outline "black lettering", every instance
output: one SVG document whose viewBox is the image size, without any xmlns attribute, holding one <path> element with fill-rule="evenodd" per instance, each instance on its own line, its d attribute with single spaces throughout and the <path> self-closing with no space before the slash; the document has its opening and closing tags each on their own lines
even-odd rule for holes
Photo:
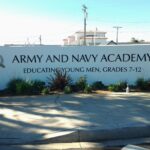
<svg viewBox="0 0 150 150">
<path fill-rule="evenodd" d="M 146 61 L 146 54 L 142 55 L 144 56 L 142 58 L 138 53 L 137 58 L 137 62 L 139 59 L 142 63 L 142 61 Z"/>
<path fill-rule="evenodd" d="M 107 62 L 107 57 L 104 55 L 106 54 L 104 54 L 101 59 L 101 63 L 104 59 L 105 62 Z"/>
<path fill-rule="evenodd" d="M 123 54 L 123 62 L 127 62 L 130 61 L 130 55 L 128 54 Z"/>
<path fill-rule="evenodd" d="M 118 54 L 115 60 L 116 63 L 119 59 L 120 62 L 122 62 L 122 60 L 119 54 Z"/>
<path fill-rule="evenodd" d="M 85 56 L 84 62 L 89 62 L 91 57 L 91 55 L 88 57 L 87 55 L 83 55 L 84 58 Z"/>
<path fill-rule="evenodd" d="M 32 58 L 29 56 L 27 56 L 27 62 L 32 62 L 30 63 L 35 62 L 36 64 L 36 56 L 33 56 Z"/>
<path fill-rule="evenodd" d="M 115 60 L 110 58 L 113 56 L 115 56 L 115 54 L 109 54 L 108 57 L 108 61 L 110 62 L 114 62 Z"/>
<path fill-rule="evenodd" d="M 46 64 L 48 61 L 53 62 L 53 61 L 50 55 L 49 54 L 46 60 Z"/>
<path fill-rule="evenodd" d="M 137 61 L 136 54 L 131 54 L 131 62 L 136 62 Z"/>
<path fill-rule="evenodd" d="M 36 55 L 39 63 L 41 63 L 43 55 L 38 56 L 40 55 Z"/>
<path fill-rule="evenodd" d="M 16 63 L 14 62 L 20 63 L 20 62 L 17 56 L 15 55 L 13 59 L 12 63 Z"/>
<path fill-rule="evenodd" d="M 61 59 L 63 63 L 64 63 L 68 62 L 68 58 L 69 59 L 67 55 L 62 55 L 62 58 Z"/>
<path fill-rule="evenodd" d="M 60 55 L 58 56 L 53 55 L 53 62 L 57 62 L 55 61 L 60 62 Z"/>
<path fill-rule="evenodd" d="M 147 52 L 147 55 L 150 62 L 150 56 Z"/>
<path fill-rule="evenodd" d="M 72 61 L 73 63 L 75 59 L 76 62 L 79 62 L 79 55 L 76 56 L 72 55 Z"/>
<path fill-rule="evenodd" d="M 98 55 L 97 53 L 97 55 L 93 56 L 95 55 L 92 55 L 94 62 L 96 62 Z"/>
<path fill-rule="evenodd" d="M 20 56 L 21 61 L 20 59 L 21 63 L 27 63 L 26 56 L 24 55 L 20 55 Z"/>
</svg>

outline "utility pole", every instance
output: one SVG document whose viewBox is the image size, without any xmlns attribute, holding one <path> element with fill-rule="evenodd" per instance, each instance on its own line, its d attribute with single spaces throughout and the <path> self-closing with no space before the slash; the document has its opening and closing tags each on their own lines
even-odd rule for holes
<svg viewBox="0 0 150 150">
<path fill-rule="evenodd" d="M 27 45 L 30 45 L 30 42 L 28 37 L 27 40 Z"/>
<path fill-rule="evenodd" d="M 82 8 L 84 15 L 84 43 L 83 43 L 86 47 L 86 27 L 87 23 L 86 25 L 87 14 L 88 15 L 87 11 L 87 7 L 84 5 L 83 4 Z"/>
<path fill-rule="evenodd" d="M 97 33 L 98 29 L 97 26 L 94 32 L 94 46 L 96 46 L 96 42 L 97 38 L 96 40 L 97 36 Z"/>
<path fill-rule="evenodd" d="M 39 38 L 39 42 L 41 46 L 42 44 L 42 36 L 40 34 Z"/>
<path fill-rule="evenodd" d="M 112 27 L 116 29 L 116 42 L 118 45 L 118 39 L 119 29 L 123 27 L 117 26 Z"/>
</svg>

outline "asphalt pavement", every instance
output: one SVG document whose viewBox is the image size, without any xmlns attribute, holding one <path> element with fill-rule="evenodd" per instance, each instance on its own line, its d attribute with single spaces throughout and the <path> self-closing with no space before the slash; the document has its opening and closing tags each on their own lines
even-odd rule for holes
<svg viewBox="0 0 150 150">
<path fill-rule="evenodd" d="M 0 97 L 0 145 L 12 145 L 16 144 L 22 145 L 41 144 L 60 143 L 83 142 L 96 142 L 116 140 L 124 140 L 142 138 L 149 140 L 150 134 L 150 93 L 120 93 L 86 94 L 74 94 L 67 95 L 63 94 L 59 94 L 46 96 L 30 96 L 8 97 Z"/>
</svg>

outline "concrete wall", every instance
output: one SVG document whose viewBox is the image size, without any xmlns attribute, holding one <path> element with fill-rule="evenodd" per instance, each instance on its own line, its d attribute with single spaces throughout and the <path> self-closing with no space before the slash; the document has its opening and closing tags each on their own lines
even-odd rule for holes
<svg viewBox="0 0 150 150">
<path fill-rule="evenodd" d="M 35 79 L 40 79 L 46 81 L 48 76 L 53 73 L 56 68 L 61 68 L 59 69 L 65 70 L 71 75 L 74 80 L 76 80 L 80 77 L 86 75 L 89 83 L 100 80 L 107 84 L 114 83 L 118 81 L 125 80 L 130 83 L 134 83 L 137 78 L 142 77 L 146 78 L 150 78 L 150 45 L 132 45 L 128 46 L 99 46 L 95 47 L 91 46 L 83 47 L 85 46 L 47 46 L 13 47 L 0 47 L 0 89 L 5 88 L 7 84 L 10 79 L 20 77 L 28 80 Z"/>
</svg>

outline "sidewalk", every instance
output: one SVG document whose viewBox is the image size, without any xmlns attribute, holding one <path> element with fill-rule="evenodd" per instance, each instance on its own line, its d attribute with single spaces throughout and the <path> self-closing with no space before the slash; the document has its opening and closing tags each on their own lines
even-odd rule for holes
<svg viewBox="0 0 150 150">
<path fill-rule="evenodd" d="M 113 140 L 135 138 L 145 138 L 150 137 L 150 93 L 109 93 L 107 94 L 92 94 L 88 95 L 84 94 L 59 95 L 45 96 L 19 97 L 10 97 L 0 98 L 0 144 L 41 144 L 71 142 L 98 142 L 106 140 Z"/>
</svg>

